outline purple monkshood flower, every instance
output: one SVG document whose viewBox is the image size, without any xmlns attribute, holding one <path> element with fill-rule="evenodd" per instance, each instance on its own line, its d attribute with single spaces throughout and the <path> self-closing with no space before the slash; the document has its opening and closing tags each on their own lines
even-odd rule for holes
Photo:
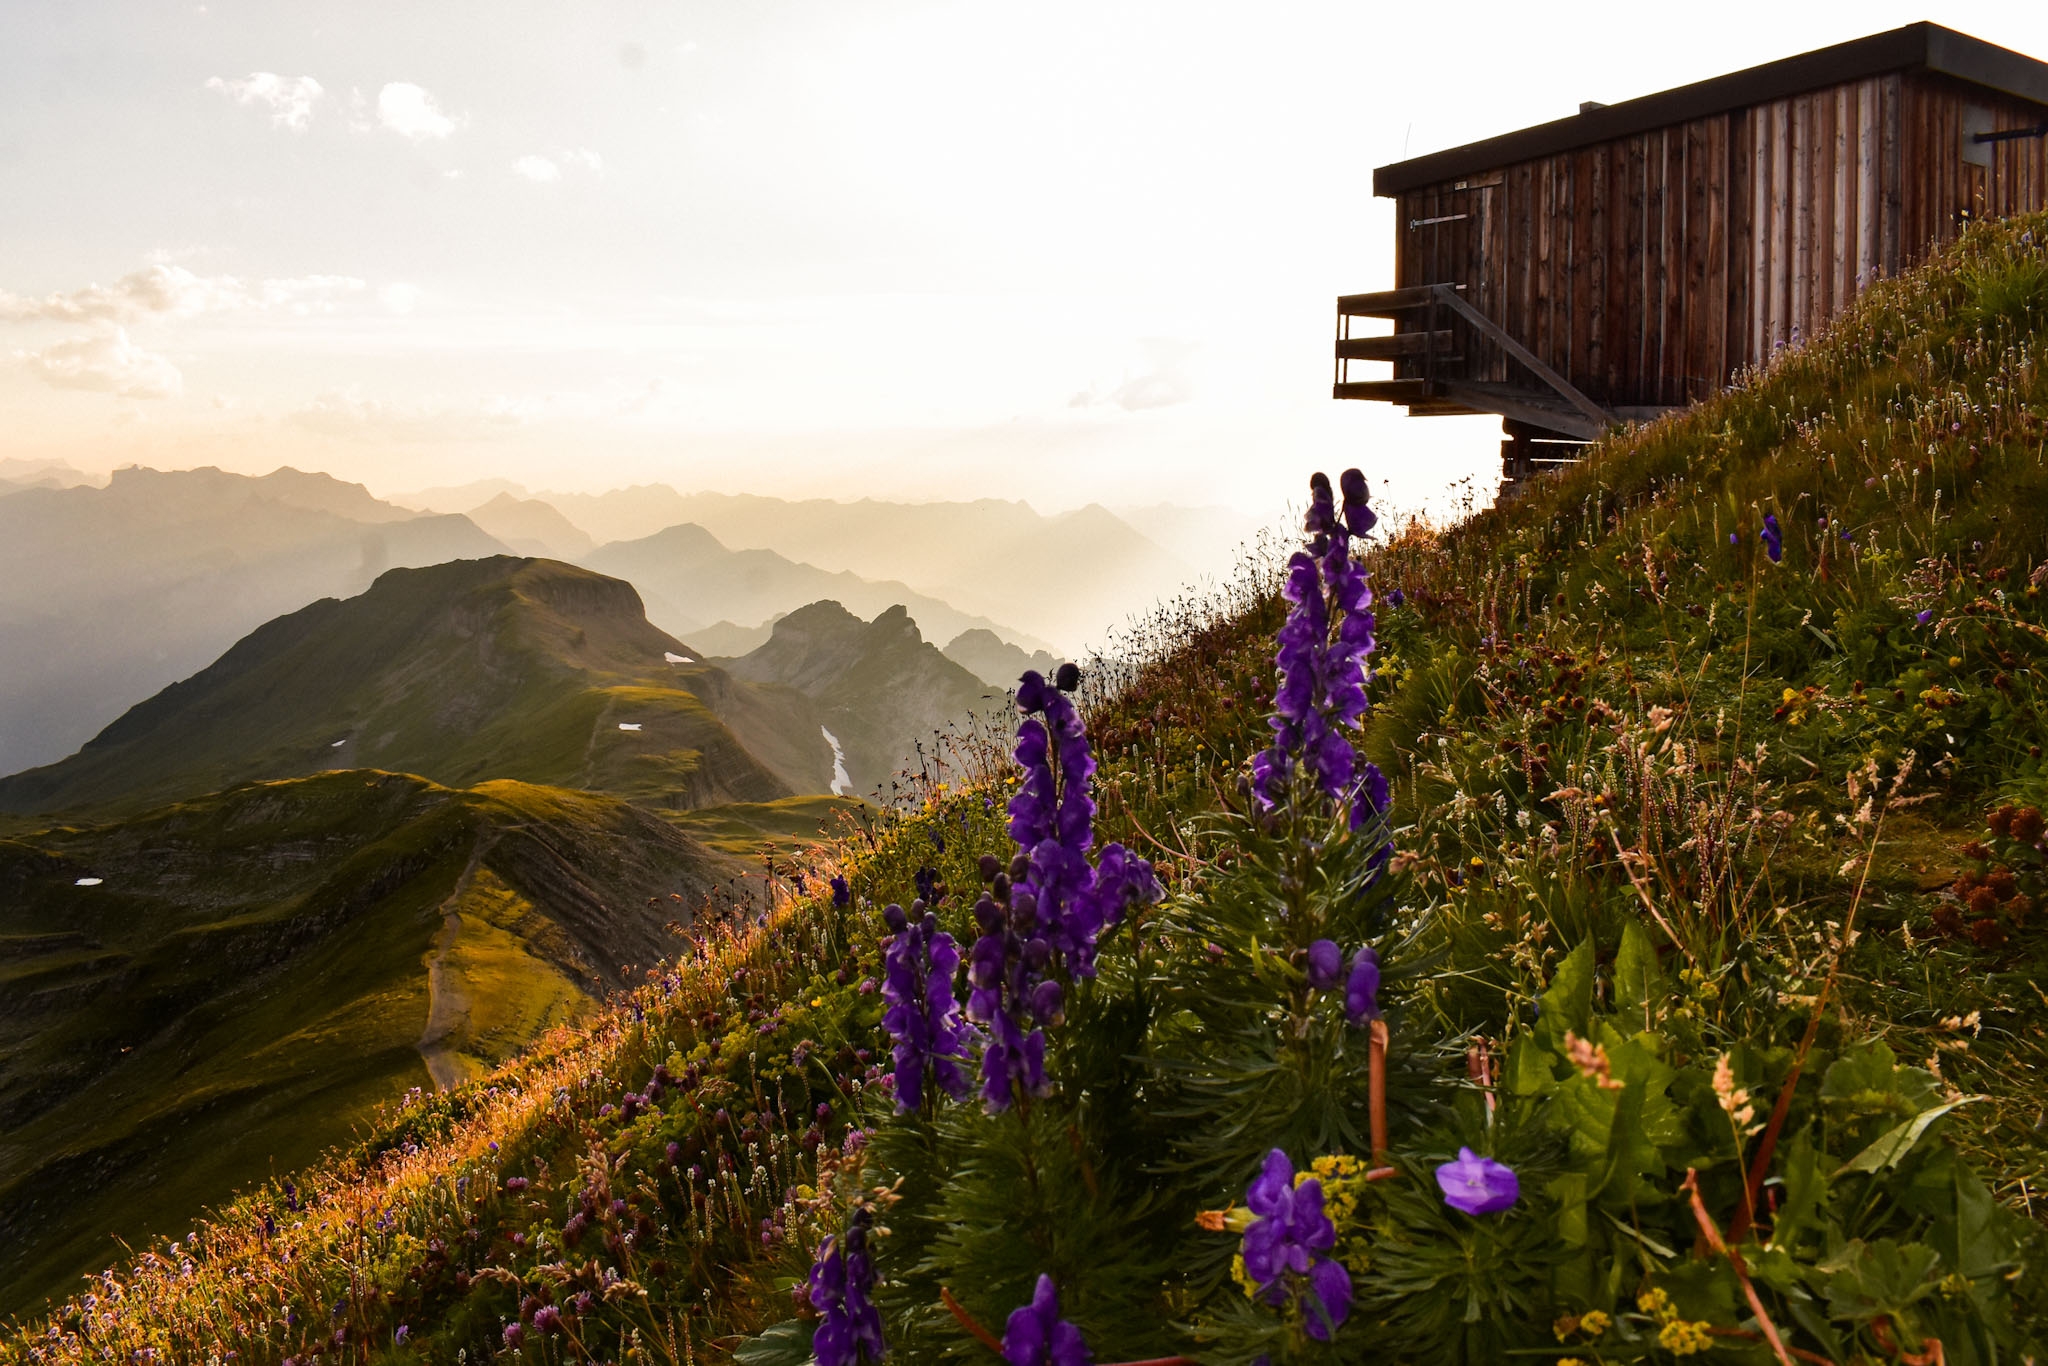
<svg viewBox="0 0 2048 1366">
<path fill-rule="evenodd" d="M 850 889 L 847 879 L 839 875 L 834 875 L 829 880 L 832 896 L 832 903 L 835 907 L 842 908 L 847 907 L 850 903 Z"/>
<path fill-rule="evenodd" d="M 996 875 L 974 909 L 980 932 L 969 959 L 969 1017 L 988 1026 L 981 1071 L 984 1099 L 992 1110 L 1004 1109 L 1020 1084 L 1028 1094 L 1043 1093 L 1045 1040 L 1041 1027 L 1060 1018 L 1064 1002 L 1063 980 L 1093 977 L 1098 935 L 1121 919 L 1128 906 L 1156 901 L 1161 893 L 1150 863 L 1115 843 L 1105 847 L 1095 863 L 1089 861 L 1095 811 L 1089 785 L 1095 766 L 1084 725 L 1066 691 L 1033 671 L 1022 675 L 1016 701 L 1022 712 L 1014 756 L 1024 772 L 1009 805 L 1009 830 L 1021 856 L 1010 872 Z M 1077 683 L 1063 668 L 1059 681 Z"/>
<path fill-rule="evenodd" d="M 1918 625 L 1927 625 L 1932 619 L 1934 614 L 1931 609 L 1927 609 L 1917 612 L 1915 619 Z"/>
<path fill-rule="evenodd" d="M 1359 948 L 1353 958 L 1345 989 L 1345 1006 L 1347 1018 L 1354 1025 L 1364 1024 L 1368 1019 L 1377 1019 L 1381 1014 L 1377 1002 L 1377 993 L 1380 983 L 1380 967 L 1375 949 L 1370 946 Z"/>
<path fill-rule="evenodd" d="M 962 1066 L 969 1055 L 972 1030 L 962 1019 L 952 983 L 961 958 L 953 937 L 938 930 L 936 915 L 928 912 L 912 923 L 900 907 L 892 904 L 884 910 L 884 920 L 895 933 L 885 949 L 882 993 L 887 1004 L 882 1023 L 894 1040 L 894 1092 L 899 1112 L 920 1109 L 927 1077 L 954 1100 L 964 1099 L 970 1085 Z"/>
<path fill-rule="evenodd" d="M 1468 1147 L 1460 1147 L 1458 1159 L 1437 1166 L 1435 1174 L 1446 1204 L 1466 1214 L 1476 1216 L 1501 1212 L 1513 1206 L 1519 1198 L 1519 1182 L 1515 1173 L 1507 1166 L 1489 1158 L 1479 1156 Z"/>
<path fill-rule="evenodd" d="M 887 1356 L 879 1313 L 872 1301 L 874 1270 L 867 1243 L 873 1220 L 872 1209 L 864 1203 L 856 1207 L 841 1239 L 828 1235 L 820 1245 L 808 1282 L 808 1301 L 823 1317 L 813 1336 L 813 1350 L 818 1366 L 858 1366 L 862 1362 L 876 1362 Z"/>
<path fill-rule="evenodd" d="M 1286 1303 L 1290 1282 L 1301 1289 L 1307 1334 L 1318 1341 L 1327 1341 L 1335 1327 L 1347 1319 L 1353 1291 L 1345 1266 L 1328 1256 L 1336 1241 L 1335 1227 L 1324 1211 L 1324 1193 L 1320 1180 L 1311 1176 L 1297 1183 L 1292 1163 L 1283 1150 L 1269 1151 L 1261 1172 L 1248 1189 L 1246 1204 L 1256 1217 L 1244 1233 L 1242 1252 L 1246 1274 L 1257 1284 L 1260 1298 L 1273 1305 Z"/>
<path fill-rule="evenodd" d="M 1040 1274 L 1031 1303 L 1011 1311 L 1003 1336 L 1003 1355 L 1010 1366 L 1088 1366 L 1093 1357 L 1078 1329 L 1071 1323 L 1060 1318 L 1057 1289 L 1051 1277 Z"/>
<path fill-rule="evenodd" d="M 1306 973 L 1308 984 L 1314 990 L 1327 990 L 1336 985 L 1342 972 L 1342 955 L 1340 947 L 1333 941 L 1319 938 L 1308 946 Z"/>
<path fill-rule="evenodd" d="M 1269 721 L 1275 742 L 1253 760 L 1253 785 L 1261 805 L 1270 809 L 1282 799 L 1298 768 L 1306 770 L 1329 800 L 1349 803 L 1353 829 L 1386 809 L 1388 785 L 1376 766 L 1359 759 L 1348 735 L 1368 710 L 1365 663 L 1375 644 L 1372 594 L 1363 568 L 1351 557 L 1351 539 L 1374 525 L 1363 477 L 1354 469 L 1343 474 L 1344 508 L 1340 519 L 1327 477 L 1319 473 L 1311 479 L 1312 498 L 1305 525 L 1309 540 L 1290 560 L 1282 593 L 1292 607 L 1277 637 L 1276 669 L 1279 677 Z"/>
<path fill-rule="evenodd" d="M 1783 552 L 1782 535 L 1775 514 L 1766 513 L 1763 520 L 1763 528 L 1759 535 L 1769 558 L 1774 564 L 1781 561 Z"/>
<path fill-rule="evenodd" d="M 1398 608 L 1405 605 L 1406 597 L 1402 589 L 1396 587 L 1387 594 L 1387 602 L 1393 607 Z"/>
</svg>

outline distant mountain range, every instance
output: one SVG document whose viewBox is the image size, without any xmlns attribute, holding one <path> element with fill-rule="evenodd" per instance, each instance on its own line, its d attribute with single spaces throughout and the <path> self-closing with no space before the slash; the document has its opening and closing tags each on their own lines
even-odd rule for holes
<svg viewBox="0 0 2048 1366">
<path fill-rule="evenodd" d="M 685 523 L 702 528 L 728 548 L 772 551 L 795 563 L 897 585 L 984 621 L 998 633 L 1030 649 L 1099 644 L 1110 629 L 1206 573 L 1219 577 L 1234 563 L 1236 548 L 1258 530 L 1258 522 L 1225 508 L 1155 505 L 1112 512 L 1097 505 L 1047 517 L 1025 503 L 994 500 L 931 503 L 795 501 L 757 495 L 683 494 L 665 485 L 644 485 L 597 494 L 537 493 L 500 480 L 396 496 L 403 505 L 478 515 L 487 500 L 544 502 L 599 543 L 638 542 Z M 696 615 L 701 624 L 725 617 L 743 629 L 764 619 L 716 612 Z M 951 634 L 926 612 L 918 616 L 939 639 Z"/>
<path fill-rule="evenodd" d="M 824 792 L 863 793 L 882 785 L 919 739 L 980 707 L 990 692 L 981 679 L 927 643 L 901 605 L 867 623 L 830 601 L 782 617 L 766 644 L 721 668 L 649 622 L 631 584 L 561 562 L 500 556 L 387 572 L 359 597 L 323 600 L 264 624 L 204 669 L 128 710 L 67 759 L 0 779 L 0 812 L 130 811 L 244 782 L 308 776 L 337 767 L 411 772 L 456 787 L 500 778 L 602 792 L 671 811 Z"/>
<path fill-rule="evenodd" d="M 829 572 L 769 550 L 731 550 L 701 526 L 681 523 L 638 540 L 610 543 L 580 558 L 582 565 L 632 582 L 644 596 L 650 621 L 679 636 L 689 636 L 711 623 L 765 623 L 804 604 L 829 599 L 868 619 L 893 607 L 904 607 L 933 638 L 948 639 L 964 631 L 980 630 L 1042 648 L 1044 643 L 957 610 L 946 602 L 918 592 L 900 582 L 868 580 L 848 571 Z"/>
<path fill-rule="evenodd" d="M 360 592 L 386 569 L 496 553 L 504 548 L 464 516 L 419 514 L 375 500 L 360 486 L 286 468 L 258 479 L 206 469 L 169 473 L 131 468 L 117 472 L 107 487 L 30 488 L 0 495 L 0 773 L 54 760 L 71 751 L 128 706 L 201 667 L 253 627 L 319 598 Z"/>
</svg>

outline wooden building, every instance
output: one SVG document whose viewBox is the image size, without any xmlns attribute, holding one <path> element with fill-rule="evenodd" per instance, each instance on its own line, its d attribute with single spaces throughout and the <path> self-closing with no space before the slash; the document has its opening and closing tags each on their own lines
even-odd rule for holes
<svg viewBox="0 0 2048 1366">
<path fill-rule="evenodd" d="M 1504 456 L 1510 482 L 1618 421 L 1645 419 L 1722 390 L 1738 371 L 1815 332 L 1869 282 L 1918 262 L 1974 215 L 2004 215 L 2048 206 L 2048 64 L 1925 22 L 1616 105 L 1584 104 L 1578 115 L 1376 169 L 1374 191 L 1397 204 L 1396 288 L 1339 298 L 1335 398 L 1393 401 L 1415 415 L 1489 413 L 1505 418 Z M 1353 361 L 1393 362 L 1392 379 L 1351 379 Z M 1360 318 L 1392 319 L 1392 335 L 1352 335 Z"/>
</svg>

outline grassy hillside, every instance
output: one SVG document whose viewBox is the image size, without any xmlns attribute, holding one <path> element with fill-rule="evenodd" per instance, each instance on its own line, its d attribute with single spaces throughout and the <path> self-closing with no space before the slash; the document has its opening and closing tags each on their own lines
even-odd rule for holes
<svg viewBox="0 0 2048 1366">
<path fill-rule="evenodd" d="M 0 1311 L 20 1309 L 110 1256 L 113 1236 L 135 1241 L 171 1229 L 242 1184 L 301 1166 L 406 1090 L 481 1074 L 552 1027 L 581 1019 L 627 978 L 622 962 L 654 963 L 674 953 L 673 932 L 741 870 L 677 829 L 612 799 L 500 780 L 463 792 L 399 774 L 344 770 L 314 778 L 252 785 L 112 824 L 58 828 L 0 843 Z"/>
<path fill-rule="evenodd" d="M 857 1198 L 880 1204 L 883 1328 L 899 1360 L 991 1360 L 966 1321 L 999 1332 L 1045 1270 L 1098 1360 L 1561 1361 L 2014 1361 L 2037 1355 L 2048 1297 L 2035 1199 L 2048 1146 L 2040 1125 L 2042 820 L 2048 541 L 2048 381 L 2035 360 L 2048 314 L 2048 219 L 1976 226 L 1923 272 L 1875 287 L 1843 324 L 1712 403 L 1606 442 L 1514 503 L 1448 530 L 1412 529 L 1369 552 L 1380 630 L 1365 748 L 1391 779 L 1393 858 L 1373 883 L 1374 833 L 1247 810 L 1245 765 L 1266 743 L 1280 602 L 1269 572 L 1219 600 L 1169 608 L 1091 677 L 1098 841 L 1123 839 L 1157 862 L 1166 899 L 1103 938 L 1099 978 L 1068 983 L 1064 1020 L 1048 1025 L 1048 1095 L 993 1116 L 971 1101 L 894 1114 L 878 992 L 885 902 L 910 903 L 921 869 L 944 927 L 969 940 L 980 856 L 1008 860 L 1002 765 L 897 825 L 815 853 L 805 886 L 765 920 L 724 919 L 626 1003 L 476 1086 L 398 1107 L 370 1138 L 294 1189 L 260 1188 L 7 1341 L 16 1360 L 295 1358 L 802 1362 L 816 1321 L 792 1292 Z M 1276 1310 L 1231 1279 L 1247 1190 L 1272 1142 L 1323 1170 L 1350 1278 L 1349 1319 L 1318 1343 L 1297 1281 Z M 1389 1134 L 1374 1153 L 1366 1037 L 1308 977 L 1321 928 L 1382 954 Z M 1478 1216 L 1445 1207 L 1431 1173 L 1463 1144 L 1520 1170 L 1516 1204 Z M 1742 1248 L 1746 1270 L 1714 1253 L 1707 1221 Z M 848 905 L 817 891 L 835 868 L 851 880 Z"/>
<path fill-rule="evenodd" d="M 608 792 L 672 809 L 825 790 L 832 761 L 803 698 L 787 690 L 753 689 L 743 699 L 714 669 L 666 662 L 689 649 L 647 623 L 631 585 L 555 562 L 496 557 L 386 573 L 358 598 L 321 600 L 260 627 L 203 671 L 126 712 L 68 760 L 0 780 L 0 809 L 29 813 L 101 808 L 131 811 L 244 781 L 301 776 L 334 767 L 380 767 L 460 786 L 501 778 Z"/>
</svg>

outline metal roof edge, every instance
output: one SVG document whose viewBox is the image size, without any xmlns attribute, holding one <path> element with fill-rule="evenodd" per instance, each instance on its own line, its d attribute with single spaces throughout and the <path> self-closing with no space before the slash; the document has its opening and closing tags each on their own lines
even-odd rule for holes
<svg viewBox="0 0 2048 1366">
<path fill-rule="evenodd" d="M 1384 197 L 1486 171 L 1840 83 L 1912 68 L 1923 68 L 2048 106 L 2048 63 L 1927 21 L 1883 32 L 1377 168 L 1374 172 L 1374 194 Z"/>
</svg>

